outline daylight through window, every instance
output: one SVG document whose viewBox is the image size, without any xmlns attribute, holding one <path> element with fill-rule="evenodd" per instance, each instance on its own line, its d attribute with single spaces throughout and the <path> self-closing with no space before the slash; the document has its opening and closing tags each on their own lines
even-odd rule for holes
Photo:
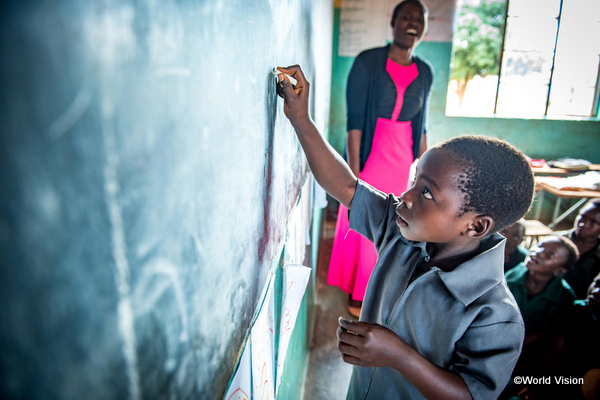
<svg viewBox="0 0 600 400">
<path fill-rule="evenodd" d="M 453 48 L 453 56 L 446 111 L 447 115 L 516 117 L 533 118 L 551 117 L 562 118 L 598 116 L 598 86 L 600 59 L 600 0 L 458 0 Z"/>
</svg>

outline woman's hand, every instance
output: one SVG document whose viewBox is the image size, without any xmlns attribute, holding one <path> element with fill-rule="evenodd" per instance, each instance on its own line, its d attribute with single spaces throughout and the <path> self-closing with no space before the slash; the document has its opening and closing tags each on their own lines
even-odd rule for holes
<svg viewBox="0 0 600 400">
<path fill-rule="evenodd" d="M 286 68 L 280 67 L 276 68 L 283 73 L 278 75 L 277 93 L 284 99 L 284 112 L 286 116 L 294 126 L 298 123 L 310 121 L 310 117 L 308 109 L 309 89 L 309 84 L 304 75 L 299 65 L 294 65 Z M 285 74 L 292 76 L 298 81 L 294 88 Z"/>
<path fill-rule="evenodd" d="M 348 163 L 352 171 L 357 178 L 360 174 L 360 148 L 362 135 L 362 131 L 358 129 L 352 129 L 347 132 L 347 136 L 346 147 L 347 151 Z"/>
<path fill-rule="evenodd" d="M 391 330 L 378 324 L 351 321 L 340 317 L 339 322 L 340 325 L 337 330 L 338 346 L 338 350 L 342 353 L 342 357 L 345 362 L 355 365 L 369 367 L 394 367 L 398 356 L 401 356 L 404 350 L 408 345 Z"/>
</svg>

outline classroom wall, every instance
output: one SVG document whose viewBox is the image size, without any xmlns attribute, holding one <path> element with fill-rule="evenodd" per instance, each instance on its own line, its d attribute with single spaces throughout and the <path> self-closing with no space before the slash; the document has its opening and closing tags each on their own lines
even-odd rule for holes
<svg viewBox="0 0 600 400">
<path fill-rule="evenodd" d="M 480 134 L 496 137 L 509 141 L 531 157 L 553 160 L 563 157 L 581 158 L 600 164 L 600 119 L 576 120 L 566 121 L 547 119 L 520 119 L 449 117 L 445 115 L 446 98 L 450 72 L 450 64 L 452 53 L 452 42 L 422 42 L 417 48 L 416 53 L 431 62 L 435 71 L 435 79 L 431 97 L 428 142 L 430 146 L 452 137 L 463 134 Z M 346 81 L 353 61 L 352 57 L 338 57 L 338 41 L 340 9 L 337 1 L 334 19 L 333 71 L 332 76 L 330 130 L 329 140 L 339 153 L 343 153 L 346 132 L 345 97 Z"/>
<path fill-rule="evenodd" d="M 315 0 L 265 1 L 101 1 L 2 1 L 0 8 L 0 278 L 0 397 L 26 399 L 190 398 L 217 399 L 223 396 L 269 271 L 279 264 L 288 217 L 308 176 L 306 160 L 275 92 L 272 67 L 300 63 L 312 85 L 312 110 L 320 130 L 327 131 L 331 66 L 332 2 Z M 309 286 L 289 351 L 296 362 L 286 370 L 285 398 L 298 398 L 305 368 L 311 324 Z"/>
</svg>

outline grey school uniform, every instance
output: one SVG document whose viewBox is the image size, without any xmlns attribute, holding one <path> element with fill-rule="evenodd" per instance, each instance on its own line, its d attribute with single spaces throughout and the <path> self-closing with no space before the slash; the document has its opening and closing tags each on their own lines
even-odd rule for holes
<svg viewBox="0 0 600 400">
<path fill-rule="evenodd" d="M 370 278 L 363 304 L 360 320 L 385 325 L 432 363 L 460 374 L 466 383 L 474 399 L 495 399 L 507 384 L 521 351 L 524 334 L 524 325 L 517 305 L 505 282 L 503 272 L 504 239 L 496 233 L 482 240 L 482 252 L 448 273 L 435 267 L 420 276 L 409 285 L 410 276 L 420 261 L 429 259 L 424 242 L 409 241 L 400 234 L 395 211 L 398 200 L 394 195 L 386 195 L 359 180 L 350 211 L 350 227 L 374 242 L 378 253 L 378 261 Z M 423 399 L 422 395 L 398 372 L 391 368 L 370 368 L 354 366 L 347 399 Z"/>
</svg>

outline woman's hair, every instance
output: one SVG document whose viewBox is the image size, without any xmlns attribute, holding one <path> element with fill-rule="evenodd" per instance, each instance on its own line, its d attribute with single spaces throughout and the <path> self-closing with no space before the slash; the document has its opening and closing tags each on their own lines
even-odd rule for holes
<svg viewBox="0 0 600 400">
<path fill-rule="evenodd" d="M 573 241 L 568 238 L 564 236 L 555 236 L 559 238 L 564 246 L 568 251 L 568 256 L 566 261 L 563 267 L 567 270 L 571 269 L 579 259 L 580 254 L 577 247 L 573 242 Z"/>
<path fill-rule="evenodd" d="M 422 7 L 423 11 L 426 20 L 429 13 L 429 11 L 426 5 L 420 0 L 403 0 L 396 6 L 393 12 L 392 19 L 392 21 L 395 21 L 400 11 L 403 7 L 405 5 L 408 3 L 416 3 Z"/>
</svg>

